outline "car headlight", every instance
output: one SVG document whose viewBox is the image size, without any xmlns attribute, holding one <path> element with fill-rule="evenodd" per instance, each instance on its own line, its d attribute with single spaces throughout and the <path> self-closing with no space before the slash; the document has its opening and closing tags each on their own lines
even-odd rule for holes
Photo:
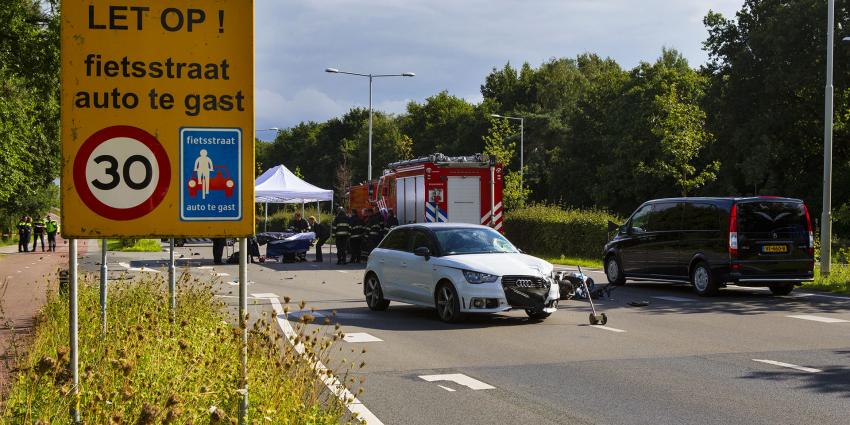
<svg viewBox="0 0 850 425">
<path fill-rule="evenodd" d="M 465 278 L 469 283 L 474 284 L 488 283 L 495 282 L 498 278 L 498 276 L 479 272 L 464 270 L 463 273 Z"/>
</svg>

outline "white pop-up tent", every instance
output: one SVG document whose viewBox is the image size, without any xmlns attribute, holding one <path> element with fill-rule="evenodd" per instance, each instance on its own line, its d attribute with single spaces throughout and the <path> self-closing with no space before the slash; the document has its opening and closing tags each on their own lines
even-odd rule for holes
<svg viewBox="0 0 850 425">
<path fill-rule="evenodd" d="M 266 204 L 266 226 L 268 220 L 267 209 L 267 203 L 301 203 L 303 212 L 303 204 L 311 202 L 328 201 L 333 202 L 333 191 L 317 187 L 301 179 L 283 165 L 279 165 L 268 170 L 255 180 L 255 196 L 256 202 Z M 331 203 L 331 212 L 333 207 Z"/>
</svg>

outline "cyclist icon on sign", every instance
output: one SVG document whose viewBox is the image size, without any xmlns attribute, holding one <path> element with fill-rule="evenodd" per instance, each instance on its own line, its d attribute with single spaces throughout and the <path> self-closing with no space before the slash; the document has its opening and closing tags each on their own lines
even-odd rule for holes
<svg viewBox="0 0 850 425">
<path fill-rule="evenodd" d="M 206 199 L 206 195 L 209 194 L 209 178 L 213 168 L 213 161 L 207 156 L 207 152 L 204 148 L 200 150 L 200 156 L 195 160 L 194 170 L 197 174 L 197 178 L 201 184 L 201 189 L 202 199 Z"/>
</svg>

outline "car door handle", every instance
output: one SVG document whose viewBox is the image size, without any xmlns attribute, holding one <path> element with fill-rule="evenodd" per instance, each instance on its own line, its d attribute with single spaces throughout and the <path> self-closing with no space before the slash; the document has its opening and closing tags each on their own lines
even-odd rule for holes
<svg viewBox="0 0 850 425">
<path fill-rule="evenodd" d="M 379 263 L 384 264 L 385 262 L 385 260 L 384 259 L 380 259 L 379 262 Z"/>
<path fill-rule="evenodd" d="M 401 265 L 401 267 L 405 268 L 407 267 L 407 263 L 406 262 L 402 262 Z"/>
</svg>

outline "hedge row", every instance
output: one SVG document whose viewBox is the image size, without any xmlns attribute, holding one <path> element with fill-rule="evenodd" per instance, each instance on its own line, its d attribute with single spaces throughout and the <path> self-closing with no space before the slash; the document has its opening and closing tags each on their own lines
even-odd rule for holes
<svg viewBox="0 0 850 425">
<path fill-rule="evenodd" d="M 280 210 L 269 214 L 268 219 L 268 231 L 273 232 L 285 231 L 296 211 L 286 210 Z M 333 217 L 326 208 L 322 210 L 321 216 L 316 216 L 316 208 L 306 208 L 304 218 L 311 216 L 315 216 L 323 223 L 328 224 L 332 221 Z M 265 216 L 259 208 L 256 214 L 256 229 L 257 233 L 265 231 Z M 299 205 L 296 212 L 302 212 Z"/>
<path fill-rule="evenodd" d="M 505 232 L 508 239 L 521 249 L 531 254 L 550 257 L 567 256 L 594 259 L 600 257 L 605 244 L 608 240 L 607 224 L 609 220 L 620 224 L 622 219 L 603 210 L 562 209 L 555 206 L 533 205 L 520 209 L 511 211 L 506 214 L 504 221 Z"/>
</svg>

